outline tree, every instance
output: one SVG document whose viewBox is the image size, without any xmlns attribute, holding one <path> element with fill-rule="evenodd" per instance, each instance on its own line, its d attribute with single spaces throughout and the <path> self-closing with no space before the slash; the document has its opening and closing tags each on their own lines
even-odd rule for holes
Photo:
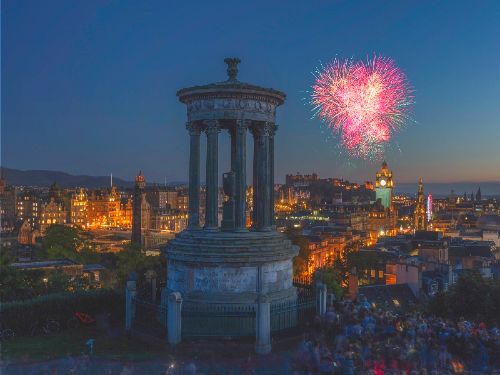
<svg viewBox="0 0 500 375">
<path fill-rule="evenodd" d="M 48 293 L 57 293 L 67 291 L 70 285 L 70 277 L 60 270 L 56 270 L 47 275 L 46 280 L 47 280 L 46 285 Z"/>
<path fill-rule="evenodd" d="M 339 272 L 335 269 L 331 267 L 325 267 L 316 271 L 314 275 L 315 279 L 319 280 L 326 285 L 328 291 L 334 293 L 337 299 L 339 299 L 344 295 L 344 291 L 341 285 L 341 276 Z"/>
<path fill-rule="evenodd" d="M 164 273 L 163 270 L 165 268 L 161 261 L 161 257 L 153 256 L 147 256 L 141 251 L 139 246 L 135 244 L 130 244 L 125 247 L 123 251 L 117 254 L 117 264 L 116 277 L 117 287 L 122 287 L 125 283 L 130 273 L 135 271 L 141 278 L 146 270 L 152 269 L 156 270 L 159 275 Z"/>
<path fill-rule="evenodd" d="M 347 286 L 350 274 L 352 269 L 355 268 L 358 270 L 370 269 L 374 267 L 378 261 L 376 255 L 368 252 L 358 252 L 364 243 L 361 241 L 355 241 L 346 245 L 344 249 L 343 256 L 336 258 L 333 265 L 333 269 L 335 269 L 338 274 L 340 285 Z"/>
<path fill-rule="evenodd" d="M 16 299 L 20 295 L 23 290 L 21 283 L 22 281 L 21 272 L 10 265 L 12 260 L 3 249 L 0 253 L 0 300 L 4 302 Z"/>
<path fill-rule="evenodd" d="M 433 297 L 429 302 L 428 306 L 428 310 L 435 315 L 457 320 L 462 317 L 468 320 L 477 321 L 484 321 L 496 323 L 500 323 L 500 282 L 497 280 L 486 280 L 478 271 L 472 270 L 463 270 L 457 281 L 446 292 L 442 292 Z"/>
<path fill-rule="evenodd" d="M 56 247 L 58 248 L 57 253 L 65 251 L 69 254 L 75 254 L 82 246 L 85 240 L 79 235 L 81 234 L 79 230 L 75 228 L 63 225 L 54 224 L 48 227 L 46 231 L 43 239 L 43 243 L 44 249 L 48 252 L 51 248 Z"/>
<path fill-rule="evenodd" d="M 47 228 L 43 241 L 43 246 L 46 257 L 50 259 L 63 258 L 67 258 L 78 262 L 87 263 L 94 263 L 99 262 L 99 254 L 95 251 L 90 242 L 90 234 L 80 229 L 75 228 L 62 225 L 52 225 Z"/>
</svg>

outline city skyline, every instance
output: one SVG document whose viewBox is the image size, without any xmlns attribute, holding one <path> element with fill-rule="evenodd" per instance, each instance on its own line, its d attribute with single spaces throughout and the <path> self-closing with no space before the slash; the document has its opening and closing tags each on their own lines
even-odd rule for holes
<svg viewBox="0 0 500 375">
<path fill-rule="evenodd" d="M 185 135 L 185 110 L 175 96 L 176 89 L 194 84 L 222 81 L 225 77 L 222 58 L 232 55 L 241 57 L 239 79 L 286 91 L 287 101 L 278 111 L 280 118 L 280 137 L 276 144 L 276 182 L 282 182 L 286 173 L 317 173 L 323 177 L 339 177 L 358 182 L 372 179 L 381 161 L 353 164 L 340 157 L 317 119 L 313 119 L 307 98 L 315 67 L 337 56 L 363 58 L 374 53 L 393 57 L 405 72 L 415 88 L 416 105 L 412 116 L 414 120 L 397 138 L 401 151 L 391 151 L 385 158 L 394 171 L 396 184 L 415 182 L 422 176 L 424 183 L 500 181 L 498 145 L 500 111 L 496 105 L 499 95 L 500 79 L 495 64 L 500 54 L 493 46 L 500 28 L 493 18 L 499 3 L 467 4 L 460 2 L 434 4 L 432 11 L 423 3 L 388 3 L 387 8 L 369 4 L 364 8 L 343 2 L 302 4 L 293 2 L 284 13 L 277 3 L 245 4 L 246 20 L 236 18 L 230 4 L 214 6 L 201 3 L 178 4 L 174 12 L 163 3 L 137 4 L 126 2 L 119 8 L 92 2 L 79 3 L 53 2 L 49 4 L 6 2 L 3 8 L 2 63 L 2 166 L 21 169 L 59 170 L 73 174 L 114 175 L 130 181 L 140 169 L 149 181 L 187 181 L 188 141 Z M 221 136 L 221 170 L 226 170 L 228 135 Z"/>
</svg>

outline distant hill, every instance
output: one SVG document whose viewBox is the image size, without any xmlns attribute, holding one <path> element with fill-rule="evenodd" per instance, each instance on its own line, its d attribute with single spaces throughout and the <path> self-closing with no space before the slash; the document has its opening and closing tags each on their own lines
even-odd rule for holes
<svg viewBox="0 0 500 375">
<path fill-rule="evenodd" d="M 22 186 L 33 186 L 44 187 L 49 186 L 55 182 L 62 188 L 81 187 L 92 189 L 107 187 L 110 185 L 110 176 L 99 176 L 77 175 L 72 175 L 64 172 L 43 170 L 20 170 L 1 167 L 2 176 L 4 177 L 9 185 Z M 133 182 L 113 177 L 113 184 L 119 187 L 133 187 L 134 183 Z"/>
<path fill-rule="evenodd" d="M 496 196 L 500 195 L 500 181 L 496 182 L 487 181 L 479 182 L 466 182 L 444 183 L 426 183 L 424 180 L 424 194 L 430 193 L 438 197 L 450 196 L 452 188 L 456 194 L 460 196 L 466 191 L 469 196 L 473 191 L 474 195 L 480 186 L 483 197 L 484 196 Z M 403 193 L 412 195 L 416 195 L 418 187 L 418 183 L 399 183 L 395 182 L 395 191 L 398 193 Z"/>
</svg>

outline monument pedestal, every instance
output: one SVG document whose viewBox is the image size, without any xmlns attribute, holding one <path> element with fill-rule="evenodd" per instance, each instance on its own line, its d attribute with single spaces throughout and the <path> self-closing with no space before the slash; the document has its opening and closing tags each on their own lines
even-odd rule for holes
<svg viewBox="0 0 500 375">
<path fill-rule="evenodd" d="M 293 286 L 292 263 L 293 257 L 297 255 L 297 250 L 283 234 L 274 231 L 266 232 L 249 231 L 245 232 L 227 232 L 185 231 L 180 234 L 170 242 L 168 249 L 168 259 L 167 286 L 170 292 L 180 292 L 185 302 L 206 303 L 232 303 L 255 304 L 260 293 L 267 294 L 270 303 L 288 300 L 296 298 L 296 292 Z"/>
</svg>

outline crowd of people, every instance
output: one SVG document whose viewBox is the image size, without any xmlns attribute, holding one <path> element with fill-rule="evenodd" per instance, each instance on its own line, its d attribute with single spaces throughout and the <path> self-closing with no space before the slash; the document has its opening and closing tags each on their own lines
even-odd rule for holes
<svg viewBox="0 0 500 375">
<path fill-rule="evenodd" d="M 500 330 L 496 327 L 489 327 L 484 323 L 474 324 L 463 319 L 457 322 L 453 322 L 420 313 L 398 313 L 376 309 L 365 300 L 358 303 L 343 301 L 331 306 L 323 318 L 317 317 L 309 334 L 305 334 L 292 360 L 293 375 L 312 374 L 425 374 L 470 373 L 489 374 L 500 370 Z"/>
<path fill-rule="evenodd" d="M 317 316 L 305 331 L 297 349 L 287 353 L 275 354 L 273 358 L 249 356 L 242 362 L 229 358 L 215 366 L 197 361 L 163 363 L 155 361 L 150 363 L 116 362 L 106 363 L 83 353 L 80 357 L 68 354 L 65 358 L 48 362 L 19 364 L 11 366 L 0 362 L 0 373 L 13 374 L 88 374 L 129 375 L 138 374 L 193 375 L 206 374 L 213 375 L 246 374 L 340 375 L 386 374 L 390 375 L 437 374 L 500 374 L 500 328 L 482 323 L 474 323 L 461 319 L 455 322 L 421 313 L 402 313 L 377 309 L 366 301 L 356 302 L 345 300 L 331 305 L 323 317 Z"/>
</svg>

